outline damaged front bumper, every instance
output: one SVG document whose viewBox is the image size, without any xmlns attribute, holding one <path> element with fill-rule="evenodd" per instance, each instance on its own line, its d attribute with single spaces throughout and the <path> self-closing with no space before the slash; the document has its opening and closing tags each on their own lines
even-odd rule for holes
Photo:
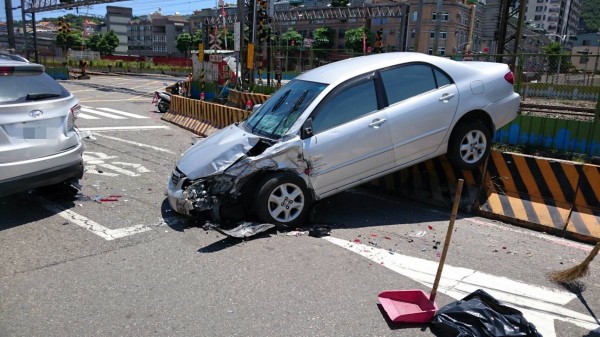
<svg viewBox="0 0 600 337">
<path fill-rule="evenodd" d="M 193 181 L 189 179 L 177 169 L 175 169 L 167 185 L 166 194 L 170 205 L 176 212 L 187 215 L 194 215 L 204 211 L 217 209 L 224 201 L 229 200 L 234 197 L 229 193 L 234 185 L 234 177 L 226 175 L 219 175 Z"/>
</svg>

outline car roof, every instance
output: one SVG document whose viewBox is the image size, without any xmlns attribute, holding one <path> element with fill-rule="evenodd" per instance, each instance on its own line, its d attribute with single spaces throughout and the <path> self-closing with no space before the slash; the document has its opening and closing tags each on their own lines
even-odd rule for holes
<svg viewBox="0 0 600 337">
<path fill-rule="evenodd" d="M 0 58 L 0 66 L 22 67 L 29 67 L 27 68 L 36 67 L 43 67 L 43 65 L 35 63 L 24 62 L 22 61 L 12 60 Z"/>
<path fill-rule="evenodd" d="M 19 55 L 10 54 L 8 53 L 0 52 L 0 60 L 11 60 L 23 62 L 29 62 L 27 59 Z"/>
<path fill-rule="evenodd" d="M 344 80 L 372 71 L 391 66 L 414 62 L 426 62 L 438 65 L 442 68 L 453 67 L 462 67 L 460 63 L 450 59 L 421 53 L 407 52 L 392 52 L 351 58 L 324 65 L 304 73 L 297 77 L 297 79 L 322 83 L 330 84 L 340 80 Z"/>
</svg>

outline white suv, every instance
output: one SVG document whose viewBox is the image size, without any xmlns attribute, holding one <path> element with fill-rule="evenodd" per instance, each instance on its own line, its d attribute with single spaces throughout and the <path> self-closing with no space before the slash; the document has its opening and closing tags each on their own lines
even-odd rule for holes
<svg viewBox="0 0 600 337">
<path fill-rule="evenodd" d="M 74 121 L 80 110 L 77 98 L 44 72 L 42 65 L 11 60 L 0 59 L 0 197 L 23 191 L 80 179 L 83 174 L 83 163 L 82 156 L 84 149 L 83 141 L 75 129 Z"/>
</svg>

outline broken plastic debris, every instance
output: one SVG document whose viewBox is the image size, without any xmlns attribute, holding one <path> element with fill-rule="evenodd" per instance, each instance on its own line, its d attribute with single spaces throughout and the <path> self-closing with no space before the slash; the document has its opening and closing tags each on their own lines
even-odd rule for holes
<svg viewBox="0 0 600 337">
<path fill-rule="evenodd" d="M 422 237 L 426 235 L 426 232 L 424 231 L 419 231 L 415 232 L 412 232 L 408 234 L 411 237 Z"/>
<path fill-rule="evenodd" d="M 242 238 L 249 237 L 268 230 L 275 227 L 275 225 L 266 223 L 263 224 L 251 222 L 241 222 L 238 226 L 230 230 L 226 230 L 222 229 L 217 225 L 208 223 L 202 228 L 207 229 L 212 229 L 222 234 L 233 237 Z"/>
<path fill-rule="evenodd" d="M 316 237 L 328 236 L 329 235 L 331 231 L 331 227 L 325 225 L 323 226 L 315 226 L 309 229 L 309 236 Z"/>
<path fill-rule="evenodd" d="M 85 130 L 87 131 L 80 131 L 80 135 L 82 138 L 86 138 L 92 140 L 96 140 L 96 137 L 91 133 L 93 132 L 89 131 Z"/>
<path fill-rule="evenodd" d="M 361 244 L 361 240 L 359 239 L 354 239 L 353 242 L 356 243 Z"/>
<path fill-rule="evenodd" d="M 295 230 L 297 231 L 291 231 L 286 234 L 288 236 L 299 236 L 306 235 L 310 232 L 306 231 L 299 231 Z"/>
<path fill-rule="evenodd" d="M 428 229 L 431 230 L 433 229 L 433 227 L 429 225 L 428 224 Z"/>
</svg>

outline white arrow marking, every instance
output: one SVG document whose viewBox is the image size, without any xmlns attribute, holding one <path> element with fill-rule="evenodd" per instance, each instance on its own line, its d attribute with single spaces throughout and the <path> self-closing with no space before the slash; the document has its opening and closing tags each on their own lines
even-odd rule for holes
<svg viewBox="0 0 600 337">
<path fill-rule="evenodd" d="M 97 164 L 100 166 L 114 171 L 128 176 L 135 177 L 140 176 L 140 174 L 135 173 L 135 172 L 120 168 L 120 167 L 114 165 L 108 164 Z"/>
<path fill-rule="evenodd" d="M 528 284 L 496 276 L 465 268 L 451 266 L 446 264 L 444 268 L 438 291 L 458 300 L 478 289 L 483 289 L 497 299 L 520 309 L 528 320 L 533 323 L 541 334 L 546 337 L 556 337 L 554 326 L 554 319 L 574 324 L 582 328 L 600 332 L 600 326 L 592 317 L 562 307 L 577 296 L 572 293 Z M 438 267 L 438 262 L 403 255 L 396 253 L 391 254 L 389 251 L 332 237 L 323 237 L 328 241 L 356 253 L 426 286 L 432 287 Z"/>
<path fill-rule="evenodd" d="M 113 162 L 113 164 L 123 166 L 134 167 L 137 171 L 141 173 L 146 173 L 151 171 L 149 170 L 140 164 L 129 163 L 121 162 Z"/>
<path fill-rule="evenodd" d="M 115 177 L 119 175 L 115 173 L 106 172 L 97 170 L 95 165 L 87 165 L 87 162 L 86 165 L 85 172 L 88 173 L 106 176 L 113 177 Z"/>
<path fill-rule="evenodd" d="M 70 210 L 67 210 L 56 204 L 43 200 L 42 204 L 46 209 L 83 228 L 103 238 L 108 241 L 151 230 L 151 228 L 141 225 L 117 229 L 109 229 L 89 219 Z"/>
<path fill-rule="evenodd" d="M 84 160 L 92 160 L 96 159 L 103 160 L 118 158 L 117 156 L 108 156 L 107 154 L 98 152 L 93 152 L 87 151 L 83 153 Z"/>
<path fill-rule="evenodd" d="M 129 117 L 140 119 L 146 119 L 150 117 L 144 116 L 143 116 L 131 113 L 113 109 L 109 108 L 100 108 L 100 110 L 106 111 L 122 115 Z"/>
</svg>

